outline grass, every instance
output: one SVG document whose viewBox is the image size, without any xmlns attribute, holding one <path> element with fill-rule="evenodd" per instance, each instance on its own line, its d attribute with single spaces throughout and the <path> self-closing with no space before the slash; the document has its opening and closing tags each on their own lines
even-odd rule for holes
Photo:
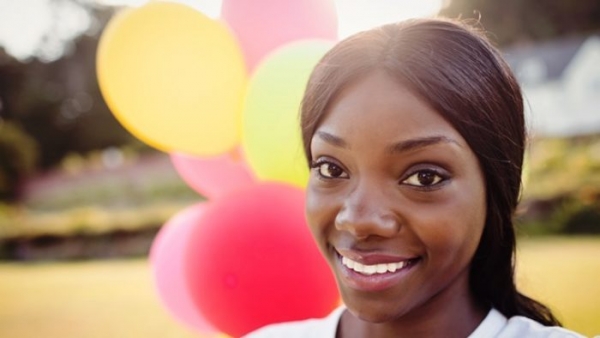
<svg viewBox="0 0 600 338">
<path fill-rule="evenodd" d="M 518 283 L 526 294 L 530 295 L 548 305 L 562 322 L 565 327 L 589 336 L 600 335 L 600 237 L 541 237 L 528 240 L 522 240 L 518 253 L 517 278 Z"/>
<path fill-rule="evenodd" d="M 29 337 L 106 337 L 201 337 L 170 316 L 155 293 L 148 261 L 143 259 L 133 260 L 93 261 L 86 262 L 30 264 L 0 263 L 0 337 L 24 338 Z M 519 248 L 518 281 L 525 292 L 548 304 L 564 322 L 565 326 L 588 336 L 600 335 L 600 258 L 600 237 L 567 238 L 563 237 L 524 239 Z"/>
<path fill-rule="evenodd" d="M 63 338 L 76 337 L 98 338 L 111 337 L 199 337 L 190 330 L 175 321 L 162 306 L 154 289 L 149 265 L 146 260 L 117 260 L 68 263 L 26 264 L 6 263 L 0 264 L 0 337 L 59 337 Z"/>
</svg>

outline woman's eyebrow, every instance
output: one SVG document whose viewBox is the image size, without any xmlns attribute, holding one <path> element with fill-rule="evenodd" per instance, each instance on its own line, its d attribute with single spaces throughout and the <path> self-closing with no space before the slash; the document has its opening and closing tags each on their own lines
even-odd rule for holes
<svg viewBox="0 0 600 338">
<path fill-rule="evenodd" d="M 395 153 L 404 152 L 442 143 L 453 143 L 459 146 L 461 146 L 457 141 L 446 136 L 438 135 L 434 135 L 432 136 L 422 137 L 405 140 L 395 143 L 387 147 L 386 151 L 389 153 Z M 337 136 L 324 131 L 317 131 L 316 135 L 325 142 L 337 147 L 348 149 L 350 147 L 345 140 Z"/>
<path fill-rule="evenodd" d="M 343 148 L 348 148 L 348 144 L 341 138 L 332 134 L 328 133 L 324 131 L 317 131 L 316 134 L 320 138 L 324 141 L 332 145 Z"/>
<path fill-rule="evenodd" d="M 387 152 L 392 153 L 397 153 L 404 152 L 434 145 L 442 143 L 452 143 L 462 147 L 457 141 L 451 138 L 445 136 L 437 135 L 432 136 L 424 137 L 410 139 L 401 141 L 393 144 L 387 147 Z"/>
</svg>

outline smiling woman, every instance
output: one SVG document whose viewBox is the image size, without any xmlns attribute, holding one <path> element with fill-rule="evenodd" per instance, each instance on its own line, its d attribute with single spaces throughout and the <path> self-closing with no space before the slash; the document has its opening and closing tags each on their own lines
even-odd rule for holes
<svg viewBox="0 0 600 338">
<path fill-rule="evenodd" d="M 474 329 L 483 317 L 474 302 L 468 302 L 468 266 L 481 236 L 485 217 L 485 189 L 483 176 L 475 156 L 464 139 L 443 117 L 425 104 L 391 76 L 380 70 L 376 70 L 340 92 L 312 138 L 311 149 L 314 171 L 309 185 L 307 209 L 308 221 L 339 282 L 339 288 L 347 306 L 361 319 L 379 323 L 423 309 L 437 303 L 452 310 L 429 318 L 439 322 L 452 320 L 448 314 L 462 312 L 461 317 L 470 319 L 471 323 L 463 322 L 465 329 L 455 328 L 455 332 L 465 336 Z M 338 141 L 330 142 L 334 136 Z"/>
<path fill-rule="evenodd" d="M 521 91 L 509 68 L 483 34 L 463 23 L 438 19 L 420 19 L 391 24 L 355 35 L 339 43 L 317 65 L 309 81 L 303 102 L 301 122 L 305 152 L 312 169 L 307 190 L 306 214 L 313 236 L 336 278 L 345 305 L 326 318 L 274 325 L 253 333 L 248 337 L 523 337 L 581 337 L 576 333 L 563 329 L 548 308 L 517 291 L 514 279 L 515 236 L 512 219 L 518 201 L 525 137 Z"/>
</svg>

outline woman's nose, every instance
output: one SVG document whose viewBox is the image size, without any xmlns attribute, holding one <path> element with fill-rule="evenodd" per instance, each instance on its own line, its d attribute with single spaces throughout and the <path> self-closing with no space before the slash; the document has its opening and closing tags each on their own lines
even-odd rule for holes
<svg viewBox="0 0 600 338">
<path fill-rule="evenodd" d="M 384 191 L 375 187 L 362 187 L 354 190 L 348 195 L 335 218 L 335 225 L 338 230 L 347 231 L 357 238 L 362 239 L 373 236 L 378 237 L 391 237 L 397 234 L 400 229 L 400 221 L 398 216 L 390 206 L 391 202 L 389 197 L 386 197 Z"/>
</svg>

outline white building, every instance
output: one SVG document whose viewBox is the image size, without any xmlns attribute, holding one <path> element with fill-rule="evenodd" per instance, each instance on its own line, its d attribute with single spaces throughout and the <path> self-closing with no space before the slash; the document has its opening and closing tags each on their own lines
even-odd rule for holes
<svg viewBox="0 0 600 338">
<path fill-rule="evenodd" d="M 516 47 L 505 51 L 505 57 L 513 69 L 522 86 L 525 99 L 525 108 L 529 126 L 533 135 L 548 136 L 571 136 L 600 133 L 600 36 L 591 36 L 586 38 L 571 38 L 525 47 Z"/>
</svg>

